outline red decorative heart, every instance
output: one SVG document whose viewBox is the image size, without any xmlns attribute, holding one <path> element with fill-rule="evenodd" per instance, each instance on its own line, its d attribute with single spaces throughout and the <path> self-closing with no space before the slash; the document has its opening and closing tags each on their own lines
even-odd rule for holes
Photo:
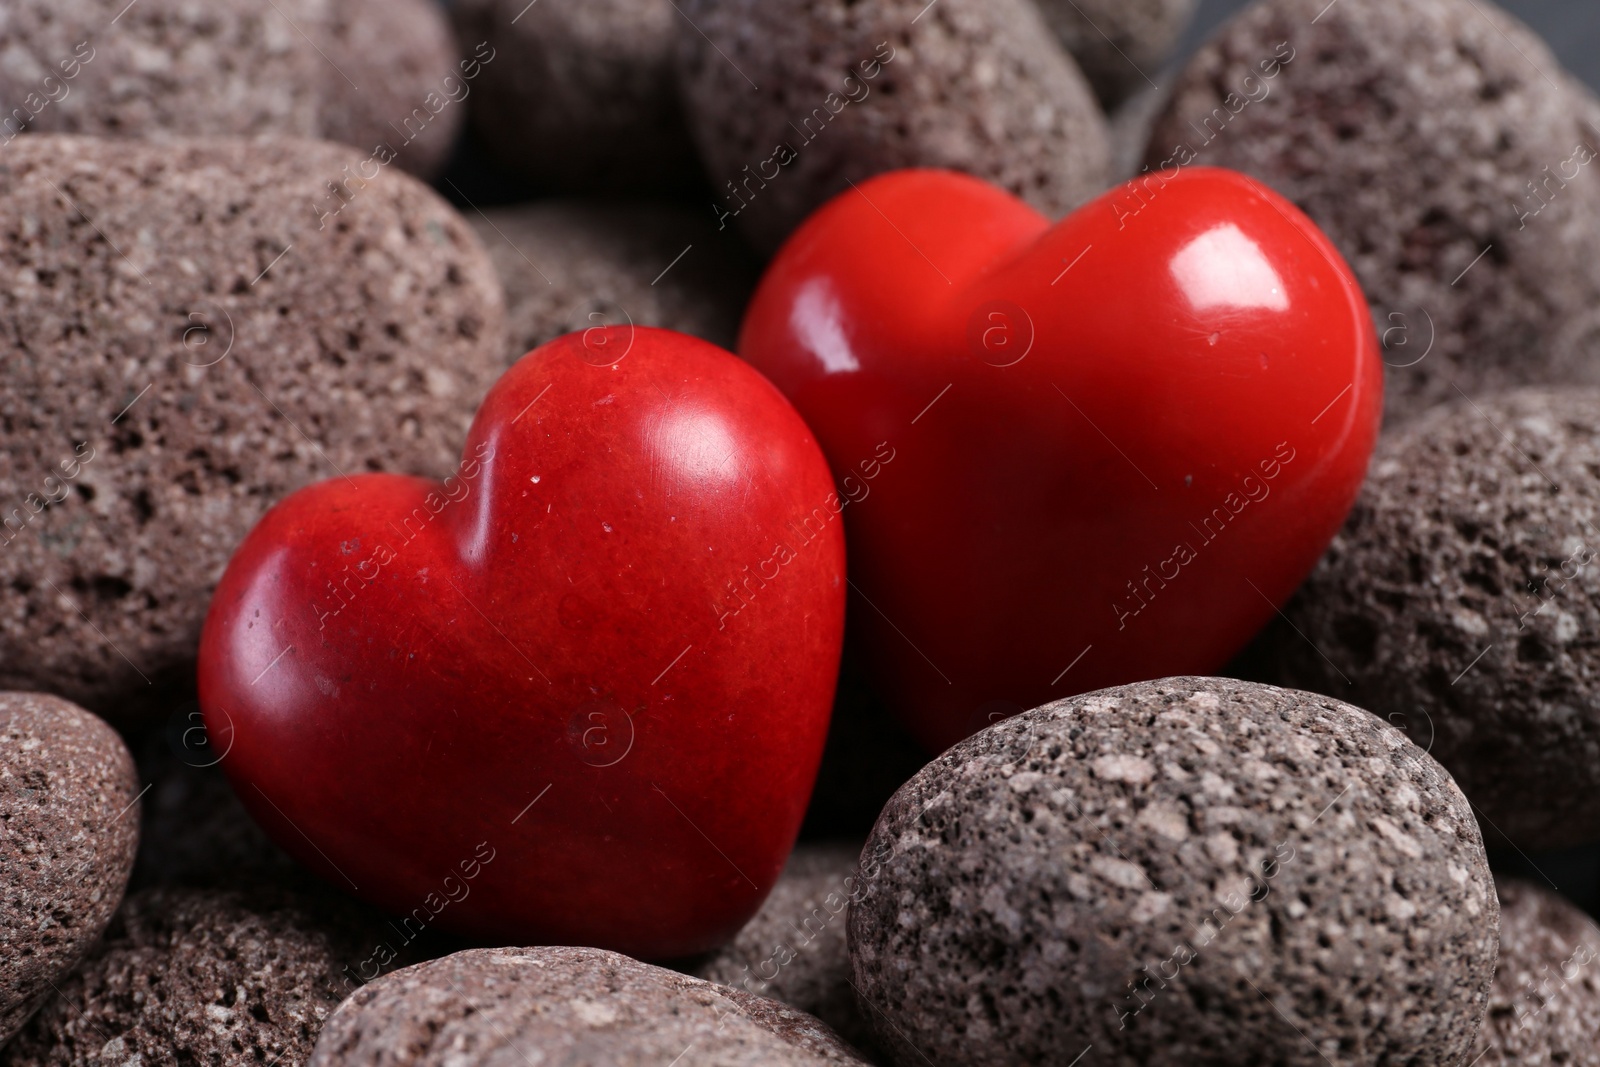
<svg viewBox="0 0 1600 1067">
<path fill-rule="evenodd" d="M 1330 242 L 1300 211 L 1265 187 L 1234 172 L 1202 169 L 1141 178 L 1098 199 L 1055 226 L 1011 195 L 972 178 L 936 170 L 889 173 L 843 194 L 812 216 L 781 250 L 760 286 L 743 327 L 740 352 L 785 391 L 816 432 L 847 495 L 852 574 L 862 596 L 851 608 L 890 697 L 918 738 L 937 751 L 1002 715 L 1071 694 L 1146 678 L 1213 672 L 1223 666 L 1296 588 L 1338 529 L 1361 484 L 1380 420 L 1381 369 L 1375 332 L 1359 286 Z M 870 487 L 851 475 L 856 460 L 887 439 L 898 458 Z"/>
<path fill-rule="evenodd" d="M 583 943 L 656 959 L 702 951 L 728 940 L 757 908 L 784 864 L 804 814 L 825 737 L 842 639 L 845 592 L 842 505 L 814 436 L 780 394 L 746 364 L 709 344 L 665 330 L 596 329 L 558 339 L 522 359 L 488 394 L 472 427 L 458 472 L 444 482 L 370 473 L 325 481 L 277 504 L 239 548 L 216 591 L 200 649 L 200 694 L 209 733 L 242 800 L 280 846 L 333 883 L 398 914 L 396 946 L 429 925 L 517 944 Z M 385 961 L 373 959 L 355 973 L 369 979 Z"/>
</svg>

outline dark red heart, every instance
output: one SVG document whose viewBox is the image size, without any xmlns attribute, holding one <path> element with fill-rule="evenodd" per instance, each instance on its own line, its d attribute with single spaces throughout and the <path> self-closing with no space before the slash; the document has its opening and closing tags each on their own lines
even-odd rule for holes
<svg viewBox="0 0 1600 1067">
<path fill-rule="evenodd" d="M 851 607 L 890 697 L 918 738 L 937 751 L 1001 715 L 1117 682 L 1219 670 L 1295 589 L 1338 529 L 1361 484 L 1380 420 L 1381 369 L 1374 329 L 1358 283 L 1329 241 L 1300 211 L 1264 186 L 1234 172 L 1202 169 L 1142 178 L 1091 203 L 1056 226 L 1009 194 L 972 178 L 935 170 L 889 173 L 842 194 L 810 218 L 779 253 L 761 284 L 743 327 L 740 352 L 784 390 L 816 432 L 848 497 L 851 567 L 862 597 Z M 899 457 L 869 487 L 855 464 L 886 439 Z"/>
<path fill-rule="evenodd" d="M 692 337 L 643 328 L 568 335 L 530 354 L 505 375 L 482 404 L 456 475 L 442 483 L 384 474 L 336 478 L 296 493 L 271 510 L 238 550 L 216 592 L 201 644 L 200 689 L 208 730 L 244 803 L 278 843 L 329 881 L 398 914 L 397 941 L 431 925 L 503 942 L 595 944 L 654 959 L 701 951 L 728 940 L 759 906 L 792 848 L 821 756 L 842 640 L 845 548 L 833 482 L 814 437 L 782 396 L 744 362 Z"/>
</svg>

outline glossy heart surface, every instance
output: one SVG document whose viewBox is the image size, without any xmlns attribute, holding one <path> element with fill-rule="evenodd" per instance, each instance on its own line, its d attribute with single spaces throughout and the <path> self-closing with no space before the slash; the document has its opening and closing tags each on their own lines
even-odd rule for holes
<svg viewBox="0 0 1600 1067">
<path fill-rule="evenodd" d="M 199 692 L 211 741 L 242 800 L 278 844 L 331 883 L 397 914 L 397 939 L 436 926 L 494 942 L 595 945 L 653 959 L 705 951 L 729 939 L 759 906 L 787 858 L 805 811 L 825 739 L 841 644 L 845 601 L 843 507 L 815 438 L 778 391 L 745 363 L 705 342 L 663 330 L 599 328 L 553 341 L 520 360 L 491 390 L 476 416 L 458 470 L 442 483 L 390 474 L 349 474 L 304 489 L 273 507 L 236 552 L 215 594 L 202 639 Z"/>
<path fill-rule="evenodd" d="M 861 184 L 822 207 L 783 247 L 763 279 L 743 325 L 739 352 L 785 392 L 816 432 L 845 493 L 853 579 L 852 630 L 864 641 L 884 694 L 917 737 L 935 752 L 1006 715 L 1061 697 L 1136 680 L 1219 671 L 1294 591 L 1338 530 L 1362 483 L 1381 417 L 1381 360 L 1367 305 L 1347 265 L 1313 222 L 1268 188 L 1235 172 L 1201 168 L 1137 178 L 1054 224 L 1006 192 L 969 177 L 942 171 L 898 171 Z M 863 475 L 879 441 L 896 456 L 870 483 Z"/>
</svg>

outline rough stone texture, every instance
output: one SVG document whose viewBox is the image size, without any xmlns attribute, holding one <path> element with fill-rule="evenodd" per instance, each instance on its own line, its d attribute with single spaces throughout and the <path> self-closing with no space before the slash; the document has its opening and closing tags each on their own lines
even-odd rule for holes
<svg viewBox="0 0 1600 1067">
<path fill-rule="evenodd" d="M 731 228 L 719 233 L 709 212 L 702 216 L 672 204 L 558 200 L 468 215 L 501 277 L 506 295 L 510 361 L 564 333 L 606 325 L 659 326 L 698 336 L 730 350 L 735 347 L 742 312 L 758 274 L 750 256 Z"/>
<path fill-rule="evenodd" d="M 1051 216 L 1060 216 L 1101 191 L 1108 179 L 1109 148 L 1104 116 L 1073 59 L 1062 50 L 1029 0 L 944 0 L 929 8 L 924 0 L 685 0 L 681 5 L 694 26 L 680 25 L 680 78 L 695 138 L 720 201 L 762 251 L 771 252 L 816 206 L 855 183 L 887 170 L 916 166 L 960 169 L 1006 187 Z"/>
<path fill-rule="evenodd" d="M 322 137 L 354 146 L 369 154 L 381 143 L 397 151 L 396 165 L 427 178 L 442 169 L 466 120 L 468 104 L 478 79 L 464 79 L 461 54 L 447 16 L 435 0 L 334 0 L 321 46 L 328 59 L 317 68 L 324 87 L 318 134 Z"/>
<path fill-rule="evenodd" d="M 527 0 L 458 0 L 451 7 L 460 40 L 471 45 L 484 40 L 498 53 L 475 88 L 470 110 L 472 123 L 493 154 L 546 188 L 567 191 L 676 189 L 690 185 L 698 173 L 694 151 L 683 119 L 674 74 L 675 22 L 682 21 L 668 0 L 584 0 L 580 3 L 527 4 Z"/>
<path fill-rule="evenodd" d="M 137 0 L 13 0 L 0 11 L 0 121 L 13 120 L 0 131 L 1 144 L 24 125 L 29 131 L 139 137 L 282 135 L 347 139 L 369 154 L 377 137 L 399 144 L 388 123 L 400 124 L 457 66 L 456 47 L 445 19 L 428 0 L 247 0 Z M 420 174 L 438 168 L 462 120 L 463 104 L 451 104 L 397 164 Z"/>
<path fill-rule="evenodd" d="M 1325 697 L 1223 679 L 1177 678 L 1108 689 L 1051 704 L 990 727 L 938 757 L 891 800 L 866 848 L 888 856 L 874 889 L 850 907 L 849 934 L 854 980 L 895 1063 L 1068 1065 L 1092 1043 L 1092 1063 L 1124 1066 L 1405 1064 L 1459 1067 L 1479 1028 L 1495 966 L 1497 906 L 1483 847 L 1467 803 L 1443 769 L 1399 732 L 1359 709 Z"/>
<path fill-rule="evenodd" d="M 6 1067 L 72 1067 L 128 1063 L 229 1065 L 304 1064 L 323 1023 L 355 984 L 340 972 L 362 958 L 364 945 L 350 916 L 290 897 L 157 889 L 130 896 L 108 930 L 106 938 L 77 973 L 60 983 L 60 995 L 51 998 L 0 1056 Z"/>
<path fill-rule="evenodd" d="M 1199 0 L 1035 0 L 1054 33 L 1075 58 L 1106 108 L 1113 108 L 1142 87 L 1151 86 L 1194 16 Z"/>
<path fill-rule="evenodd" d="M 868 1049 L 872 1041 L 870 1026 L 862 1014 L 853 989 L 846 946 L 846 910 L 853 895 L 861 895 L 882 869 L 870 856 L 863 864 L 860 843 L 799 844 L 760 911 L 740 932 L 733 942 L 691 968 L 694 976 L 779 1001 L 821 1019 L 857 1048 Z"/>
<path fill-rule="evenodd" d="M 1505 835 L 1525 849 L 1553 848 L 1600 838 L 1600 565 L 1600 390 L 1529 390 L 1442 406 L 1381 440 L 1361 496 L 1342 531 L 1284 613 L 1300 634 L 1280 622 L 1259 641 L 1276 680 L 1351 700 L 1404 728 L 1450 770 L 1477 809 L 1491 842 Z"/>
<path fill-rule="evenodd" d="M 167 688 L 192 688 L 194 652 L 209 593 L 238 541 L 270 504 L 309 481 L 373 469 L 441 475 L 451 471 L 477 403 L 503 367 L 503 301 L 494 271 L 471 229 L 431 191 L 389 167 L 318 228 L 339 201 L 322 183 L 362 158 L 353 149 L 299 140 L 124 142 L 30 134 L 8 146 L 0 193 L 0 330 L 9 341 L 0 382 L 0 687 L 52 690 L 105 714 L 140 715 Z"/>
<path fill-rule="evenodd" d="M 281 134 L 316 136 L 322 96 L 322 59 L 295 27 L 313 39 L 323 38 L 331 0 L 275 0 L 275 7 L 252 0 L 218 0 L 201 4 L 178 0 L 140 0 L 113 22 L 128 0 L 8 0 L 0 17 L 0 103 L 9 117 L 24 119 L 32 131 L 118 136 L 147 136 L 168 133 L 202 136 Z M 0 136 L 0 141 L 17 129 L 12 124 Z"/>
<path fill-rule="evenodd" d="M 1600 1033 L 1600 928 L 1578 908 L 1547 889 L 1528 883 L 1500 880 L 1497 884 L 1501 919 L 1498 962 L 1486 1022 L 1468 1063 L 1480 1062 L 1487 1067 L 1503 1064 L 1521 1067 L 1591 1067 L 1600 1063 L 1600 1048 L 1594 1037 Z"/>
<path fill-rule="evenodd" d="M 1329 235 L 1356 271 L 1383 333 L 1398 329 L 1388 353 L 1387 414 L 1392 423 L 1456 395 L 1452 382 L 1471 395 L 1512 385 L 1558 381 L 1600 381 L 1600 363 L 1593 356 L 1600 331 L 1600 116 L 1594 98 L 1567 75 L 1537 36 L 1486 0 L 1341 0 L 1312 24 L 1327 0 L 1265 0 L 1236 17 L 1187 67 L 1151 142 L 1146 162 L 1156 168 L 1189 145 L 1196 164 L 1230 167 L 1257 176 L 1300 205 Z M 1285 41 L 1295 57 L 1269 82 L 1258 74 Z M 1223 117 L 1201 127 L 1219 106 Z"/>
<path fill-rule="evenodd" d="M 660 1067 L 694 1049 L 684 1062 L 722 1067 L 791 1067 L 864 1063 L 819 1021 L 767 999 L 645 964 L 614 953 L 588 948 L 475 949 L 390 974 L 356 992 L 329 1022 L 311 1060 L 311 1067 L 434 1067 L 467 1063 L 558 1063 L 578 1067 Z"/>
<path fill-rule="evenodd" d="M 40 694 L 0 693 L 0 1046 L 5 1043 L 99 938 L 120 902 L 132 868 L 139 837 L 138 787 L 131 756 L 116 733 L 105 722 L 61 699 Z"/>
</svg>

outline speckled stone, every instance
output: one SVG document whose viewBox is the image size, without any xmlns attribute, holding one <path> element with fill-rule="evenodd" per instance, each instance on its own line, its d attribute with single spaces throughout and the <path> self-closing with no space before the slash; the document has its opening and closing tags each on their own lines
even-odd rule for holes
<svg viewBox="0 0 1600 1067">
<path fill-rule="evenodd" d="M 1029 0 L 857 0 L 686 0 L 680 5 L 694 25 L 680 25 L 680 78 L 693 132 L 719 200 L 713 210 L 734 216 L 759 250 L 771 252 L 816 206 L 855 183 L 887 170 L 917 166 L 958 169 L 1002 185 L 1052 216 L 1060 216 L 1101 191 L 1108 180 L 1109 148 L 1104 116 L 1079 68 L 1058 44 Z"/>
<path fill-rule="evenodd" d="M 752 257 L 732 229 L 719 233 L 711 220 L 674 204 L 588 200 L 557 200 L 468 214 L 498 272 L 506 294 L 510 361 L 562 334 L 603 325 L 657 326 L 694 335 L 733 350 L 745 303 L 758 275 Z"/>
<path fill-rule="evenodd" d="M 193 687 L 193 656 L 210 591 L 239 540 L 272 502 L 312 480 L 371 470 L 447 475 L 476 407 L 504 365 L 504 303 L 493 268 L 468 225 L 435 194 L 391 166 L 344 202 L 324 185 L 363 158 L 351 148 L 296 140 L 116 141 L 39 134 L 12 142 L 0 184 L 0 330 L 11 339 L 0 382 L 0 687 L 53 690 L 105 715 L 145 715 L 165 689 Z"/>
<path fill-rule="evenodd" d="M 569 1067 L 661 1067 L 694 1050 L 683 1062 L 728 1067 L 804 1067 L 863 1063 L 825 1024 L 766 999 L 592 948 L 506 948 L 471 950 L 392 973 L 355 992 L 327 1024 L 309 1067 L 444 1067 L 467 1063 L 560 1063 Z"/>
<path fill-rule="evenodd" d="M 332 0 L 274 0 L 272 6 L 251 0 L 142 0 L 130 6 L 126 0 L 9 0 L 0 11 L 0 106 L 13 121 L 0 134 L 1 143 L 16 131 L 20 119 L 32 131 L 117 136 L 317 135 L 325 62 L 307 40 L 322 40 Z"/>
<path fill-rule="evenodd" d="M 1092 1063 L 1130 1067 L 1257 1064 L 1300 1065 L 1401 1063 L 1458 1067 L 1479 1030 L 1496 960 L 1497 906 L 1479 833 L 1465 799 L 1441 767 L 1400 733 L 1366 712 L 1329 698 L 1225 679 L 1173 678 L 1075 696 L 1004 721 L 949 749 L 902 789 L 886 808 L 866 848 L 888 856 L 875 888 L 849 909 L 849 941 L 855 984 L 874 1012 L 877 1036 L 901 1067 L 916 1063 L 1069 1065 L 1093 1044 Z"/>
<path fill-rule="evenodd" d="M 799 844 L 762 908 L 730 944 L 694 966 L 690 973 L 704 979 L 779 1001 L 819 1018 L 857 1048 L 869 1049 L 873 1037 L 853 990 L 846 944 L 846 912 L 851 898 L 862 895 L 881 872 L 881 857 L 862 856 L 861 843 Z"/>
<path fill-rule="evenodd" d="M 142 137 L 290 135 L 345 141 L 370 153 L 379 138 L 399 149 L 406 135 L 404 120 L 434 92 L 444 96 L 443 78 L 460 74 L 456 46 L 446 18 L 430 0 L 226 0 L 136 0 L 14 0 L 0 9 L 0 123 L 0 145 L 23 127 L 36 132 Z M 397 165 L 423 175 L 438 169 L 465 117 L 465 103 L 453 103 L 431 118 L 425 133 L 398 157 Z"/>
<path fill-rule="evenodd" d="M 98 940 L 122 898 L 138 844 L 139 814 L 133 761 L 118 735 L 103 721 L 62 699 L 39 694 L 0 693 L 0 1046 L 6 1042 Z"/>
<path fill-rule="evenodd" d="M 471 122 L 491 152 L 545 188 L 566 191 L 678 189 L 690 184 L 698 172 L 694 150 L 683 119 L 674 74 L 675 23 L 682 20 L 668 0 L 585 0 L 581 3 L 528 4 L 527 0 L 458 0 L 450 6 L 460 40 L 470 45 L 486 41 L 498 54 L 475 86 L 470 108 Z"/>
<path fill-rule="evenodd" d="M 463 127 L 478 79 L 464 76 L 485 69 L 473 53 L 478 40 L 459 48 L 447 17 L 437 0 L 333 0 L 320 47 L 327 57 L 317 69 L 323 86 L 318 133 L 322 138 L 351 145 L 371 154 L 380 143 L 396 151 L 395 165 L 427 178 L 442 169 Z"/>
<path fill-rule="evenodd" d="M 362 956 L 364 945 L 349 917 L 303 900 L 281 896 L 156 889 L 131 895 L 88 961 L 34 1017 L 2 1055 L 6 1067 L 81 1067 L 128 1063 L 233 1065 L 306 1062 L 321 1026 L 355 984 L 341 971 Z"/>
<path fill-rule="evenodd" d="M 1354 701 L 1403 727 L 1450 770 L 1479 811 L 1486 838 L 1508 837 L 1525 849 L 1554 848 L 1600 838 L 1600 565 L 1600 483 L 1600 390 L 1527 390 L 1443 406 L 1381 440 L 1365 486 L 1344 528 L 1284 613 L 1299 633 L 1282 622 L 1261 637 L 1274 679 Z"/>
<path fill-rule="evenodd" d="M 1199 0 L 1035 0 L 1052 30 L 1076 59 L 1102 102 L 1112 109 L 1140 88 L 1152 85 L 1194 16 Z"/>
<path fill-rule="evenodd" d="M 1556 381 L 1600 381 L 1600 174 L 1600 112 L 1593 97 L 1570 77 L 1536 35 L 1487 0 L 1340 0 L 1267 0 L 1249 7 L 1192 59 L 1152 140 L 1145 163 L 1182 162 L 1229 167 L 1257 176 L 1300 205 L 1330 236 L 1360 278 L 1387 346 L 1386 410 L 1391 424 L 1456 395 L 1452 382 L 1473 396 L 1492 388 Z M 1275 79 L 1261 78 L 1262 64 L 1279 64 Z"/>
<path fill-rule="evenodd" d="M 1593 1067 L 1600 1062 L 1600 952 L 1600 927 L 1577 907 L 1547 889 L 1525 882 L 1499 880 L 1498 887 L 1501 920 L 1498 963 L 1486 1023 L 1467 1062 L 1522 1067 Z"/>
</svg>

